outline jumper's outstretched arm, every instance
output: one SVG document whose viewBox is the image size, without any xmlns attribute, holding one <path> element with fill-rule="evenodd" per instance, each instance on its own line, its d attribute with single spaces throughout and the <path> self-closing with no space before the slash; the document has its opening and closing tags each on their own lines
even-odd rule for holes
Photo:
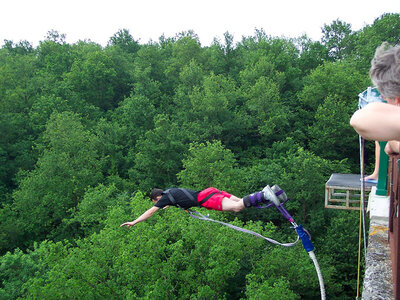
<svg viewBox="0 0 400 300">
<path fill-rule="evenodd" d="M 160 207 L 153 206 L 145 212 L 135 220 L 131 222 L 127 222 L 120 225 L 120 227 L 126 226 L 129 227 L 133 226 L 140 222 L 144 221 L 151 217 L 159 208 Z"/>
</svg>

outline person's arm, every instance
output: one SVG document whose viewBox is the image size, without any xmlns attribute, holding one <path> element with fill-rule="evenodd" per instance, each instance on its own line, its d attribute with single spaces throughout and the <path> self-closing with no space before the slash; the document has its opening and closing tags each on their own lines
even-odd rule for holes
<svg viewBox="0 0 400 300">
<path fill-rule="evenodd" d="M 144 221 L 151 217 L 159 208 L 160 207 L 153 206 L 153 207 L 149 209 L 145 212 L 139 217 L 135 220 L 131 222 L 127 222 L 120 225 L 120 227 L 126 226 L 128 227 L 133 226 L 140 222 Z"/>
<path fill-rule="evenodd" d="M 396 155 L 400 153 L 400 142 L 398 141 L 388 141 L 388 143 L 386 145 L 385 150 L 386 154 L 391 155 Z"/>
<path fill-rule="evenodd" d="M 371 103 L 364 108 L 355 112 L 350 120 L 350 124 L 360 135 L 366 139 L 371 140 L 381 141 L 400 140 L 400 107 L 395 105 L 382 103 Z"/>
</svg>

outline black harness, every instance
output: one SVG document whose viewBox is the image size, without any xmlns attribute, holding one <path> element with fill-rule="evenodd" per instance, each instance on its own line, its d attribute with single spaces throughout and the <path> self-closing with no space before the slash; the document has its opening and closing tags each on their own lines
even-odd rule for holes
<svg viewBox="0 0 400 300">
<path fill-rule="evenodd" d="M 216 192 L 214 192 L 210 194 L 206 197 L 200 201 L 196 201 L 196 199 L 194 199 L 193 195 L 190 194 L 186 189 L 180 188 L 179 188 L 193 203 L 197 203 L 196 207 L 197 206 L 200 206 L 210 199 Z M 167 190 L 162 193 L 165 194 L 166 194 L 173 205 L 178 207 L 181 208 L 182 208 L 176 201 L 174 197 L 172 195 L 170 191 L 172 189 L 167 189 Z M 218 193 L 221 193 L 219 190 Z"/>
</svg>

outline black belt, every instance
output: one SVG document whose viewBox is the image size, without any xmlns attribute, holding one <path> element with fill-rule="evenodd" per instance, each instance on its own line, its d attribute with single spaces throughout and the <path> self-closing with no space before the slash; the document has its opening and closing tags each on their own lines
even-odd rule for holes
<svg viewBox="0 0 400 300">
<path fill-rule="evenodd" d="M 201 205 L 207 201 L 215 194 L 217 194 L 217 192 L 212 192 L 214 193 L 211 193 L 202 200 L 198 202 L 199 204 L 200 205 Z M 221 193 L 219 190 L 218 193 Z"/>
</svg>

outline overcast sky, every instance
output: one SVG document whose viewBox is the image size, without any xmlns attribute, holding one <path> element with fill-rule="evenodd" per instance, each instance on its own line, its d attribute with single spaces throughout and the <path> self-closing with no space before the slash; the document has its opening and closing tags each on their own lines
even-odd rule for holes
<svg viewBox="0 0 400 300">
<path fill-rule="evenodd" d="M 250 36 L 254 34 L 255 28 L 262 29 L 270 36 L 299 37 L 304 33 L 314 40 L 321 40 L 321 27 L 337 19 L 350 24 L 355 31 L 370 24 L 384 13 L 400 13 L 400 0 L 337 0 L 333 1 L 315 0 L 211 0 L 130 0 L 26 0 L 3 0 L 1 4 L 0 31 L 0 45 L 4 45 L 4 39 L 11 40 L 16 43 L 25 39 L 35 46 L 46 37 L 48 31 L 55 30 L 66 35 L 66 42 L 71 43 L 87 39 L 105 46 L 111 36 L 121 29 L 128 29 L 135 40 L 145 45 L 149 40 L 157 41 L 161 35 L 173 38 L 177 33 L 191 29 L 199 36 L 202 46 L 209 46 L 215 37 L 221 39 L 226 31 L 230 32 L 236 41 L 240 41 L 242 36 Z"/>
</svg>

